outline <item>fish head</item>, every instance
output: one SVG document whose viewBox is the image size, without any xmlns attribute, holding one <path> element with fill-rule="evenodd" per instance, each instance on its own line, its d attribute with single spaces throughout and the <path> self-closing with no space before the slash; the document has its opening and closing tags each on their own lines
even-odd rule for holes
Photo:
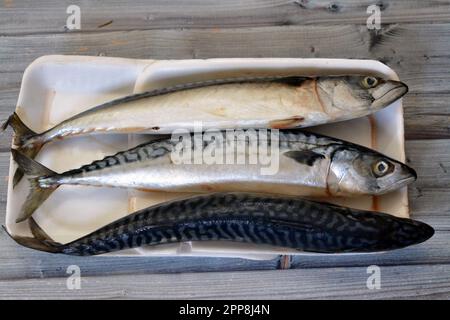
<svg viewBox="0 0 450 320">
<path fill-rule="evenodd" d="M 332 153 L 330 165 L 327 178 L 327 183 L 330 193 L 334 195 L 358 195 L 362 194 L 371 195 L 380 195 L 402 187 L 416 180 L 417 176 L 416 172 L 408 166 L 400 162 L 387 157 L 375 151 L 362 147 L 353 145 L 348 147 L 344 146 L 340 146 Z"/>
<path fill-rule="evenodd" d="M 354 221 L 365 221 L 364 223 L 373 226 L 370 228 L 362 228 L 349 235 L 367 245 L 366 247 L 362 246 L 356 250 L 360 252 L 376 252 L 397 249 L 421 243 L 431 238 L 434 234 L 434 229 L 429 225 L 425 223 L 407 218 L 398 217 L 387 213 L 359 210 L 346 210 L 345 215 L 349 217 L 351 216 Z"/>
<path fill-rule="evenodd" d="M 433 236 L 435 232 L 433 228 L 429 225 L 425 223 L 415 220 L 404 218 L 392 217 L 393 220 L 395 220 L 392 227 L 382 231 L 383 233 L 383 238 L 385 238 L 385 248 L 380 248 L 380 250 L 387 249 L 394 249 L 403 248 L 412 245 L 418 244 L 423 242 L 427 240 Z"/>
<path fill-rule="evenodd" d="M 387 80 L 379 77 L 371 76 L 356 76 L 331 77 L 319 78 L 317 85 L 317 93 L 323 106 L 327 113 L 340 120 L 362 116 L 372 113 L 385 107 L 396 101 L 408 92 L 408 87 L 403 82 L 392 80 Z"/>
</svg>

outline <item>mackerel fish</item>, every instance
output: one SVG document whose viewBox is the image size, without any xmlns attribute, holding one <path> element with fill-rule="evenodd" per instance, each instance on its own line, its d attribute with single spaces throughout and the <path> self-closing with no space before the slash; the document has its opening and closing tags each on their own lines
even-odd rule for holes
<svg viewBox="0 0 450 320">
<path fill-rule="evenodd" d="M 250 136 L 250 129 L 241 134 L 231 134 L 227 131 L 211 132 L 208 138 L 204 134 L 201 143 L 181 143 L 191 138 L 195 139 L 195 134 L 189 133 L 178 137 L 164 138 L 141 145 L 62 173 L 56 173 L 16 150 L 12 150 L 13 157 L 25 174 L 29 176 L 30 192 L 23 206 L 17 222 L 25 220 L 61 185 L 77 185 L 130 188 L 147 191 L 193 192 L 251 192 L 319 197 L 336 196 L 379 195 L 402 187 L 415 180 L 417 176 L 414 170 L 406 165 L 368 148 L 342 140 L 298 130 L 259 130 L 257 135 Z M 198 150 L 205 160 L 206 155 L 219 155 L 215 162 L 195 162 Z M 267 165 L 260 161 L 270 148 Z M 245 161 L 239 163 L 237 159 L 242 157 Z M 233 159 L 228 165 L 225 158 Z M 264 173 L 262 169 L 272 169 Z"/>
<path fill-rule="evenodd" d="M 219 193 L 217 194 L 203 195 L 156 205 L 136 212 L 103 227 L 85 236 L 66 244 L 61 244 L 54 241 L 30 218 L 30 226 L 34 237 L 11 236 L 15 241 L 22 245 L 42 251 L 81 256 L 97 255 L 147 245 L 156 245 L 189 241 L 226 241 L 269 245 L 285 248 L 291 248 L 305 252 L 330 253 L 365 252 L 376 252 L 397 249 L 424 242 L 434 234 L 433 228 L 427 224 L 410 219 L 396 217 L 388 214 L 354 209 L 292 197 L 279 197 L 255 194 L 235 193 Z"/>
</svg>

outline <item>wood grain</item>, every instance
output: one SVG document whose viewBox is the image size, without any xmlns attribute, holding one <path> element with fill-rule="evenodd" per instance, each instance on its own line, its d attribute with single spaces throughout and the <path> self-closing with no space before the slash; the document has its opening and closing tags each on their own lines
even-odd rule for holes
<svg viewBox="0 0 450 320">
<path fill-rule="evenodd" d="M 411 92 L 403 98 L 405 125 L 405 135 L 406 139 L 429 139 L 450 138 L 450 94 L 444 92 L 440 93 L 436 92 L 432 93 L 419 93 Z M 431 86 L 429 90 L 433 89 Z"/>
<path fill-rule="evenodd" d="M 141 298 L 160 299 L 322 299 L 390 299 L 398 298 L 419 299 L 450 299 L 450 265 L 434 265 L 432 266 L 385 266 L 380 268 L 381 288 L 371 290 L 367 289 L 367 267 L 327 268 L 267 271 L 205 273 L 200 276 L 194 273 L 186 273 L 174 275 L 136 275 L 132 277 L 125 275 L 85 277 L 81 269 L 81 290 L 68 290 L 66 284 L 67 278 L 37 279 L 19 279 L 0 282 L 0 299 L 46 298 L 67 299 L 137 299 Z"/>
<path fill-rule="evenodd" d="M 396 69 L 410 67 L 414 70 L 430 72 L 448 62 L 448 41 L 450 37 L 447 23 L 423 24 L 388 24 L 376 33 L 364 26 L 349 24 L 337 25 L 332 27 L 324 26 L 282 26 L 234 28 L 139 30 L 89 33 L 37 34 L 0 37 L 1 71 L 22 72 L 34 59 L 45 54 L 70 54 L 120 56 L 134 58 L 176 59 L 223 57 L 303 57 L 378 58 Z M 412 77 L 417 81 L 422 79 L 422 83 L 432 80 L 435 76 L 446 77 L 445 73 L 436 73 L 430 76 Z M 439 87 L 432 92 L 440 91 Z"/>
<path fill-rule="evenodd" d="M 438 187 L 446 189 L 450 186 L 450 140 L 411 140 L 406 142 L 405 146 L 406 152 L 407 163 L 411 165 L 418 173 L 418 178 L 414 186 L 418 188 L 429 187 L 438 188 Z"/>
<path fill-rule="evenodd" d="M 26 0 L 28 1 L 12 1 L 4 2 L 0 15 L 0 28 L 2 35 L 40 33 L 60 33 L 67 32 L 66 21 L 69 14 L 65 13 L 68 6 L 74 4 L 81 8 L 81 32 L 139 30 L 146 29 L 226 28 L 247 27 L 305 25 L 365 24 L 369 15 L 366 11 L 369 5 L 378 4 L 381 9 L 383 23 L 416 23 L 449 21 L 450 17 L 449 5 L 448 1 L 421 1 L 417 0 L 377 1 L 365 0 L 361 1 L 341 0 L 331 2 L 327 0 L 235 0 L 218 2 L 213 0 L 200 1 L 192 0 L 177 0 L 173 1 L 155 0 L 147 1 L 141 0 L 133 1 L 132 5 L 125 1 L 98 1 L 93 5 L 86 1 L 65 0 L 56 2 L 50 0 L 38 1 Z"/>
</svg>

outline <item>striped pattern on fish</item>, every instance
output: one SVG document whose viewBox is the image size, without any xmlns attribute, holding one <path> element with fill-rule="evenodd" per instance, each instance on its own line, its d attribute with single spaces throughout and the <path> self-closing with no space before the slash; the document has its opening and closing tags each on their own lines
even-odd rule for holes
<svg viewBox="0 0 450 320">
<path fill-rule="evenodd" d="M 95 255 L 148 245 L 155 245 L 188 241 L 227 241 L 269 245 L 300 250 L 307 252 L 332 253 L 351 252 L 371 252 L 391 250 L 423 242 L 432 236 L 434 232 L 433 228 L 421 222 L 381 213 L 352 209 L 298 198 L 266 196 L 255 194 L 229 193 L 219 193 L 189 198 L 156 205 L 133 213 L 81 238 L 66 244 L 55 243 L 30 219 L 30 226 L 36 238 L 13 237 L 18 243 L 40 250 L 71 255 Z"/>
<path fill-rule="evenodd" d="M 246 163 L 221 163 L 195 164 L 196 161 L 176 163 L 173 154 L 179 139 L 166 138 L 150 142 L 60 174 L 54 172 L 15 150 L 12 151 L 14 158 L 21 169 L 34 178 L 30 179 L 31 191 L 23 206 L 18 222 L 28 218 L 53 191 L 63 184 L 131 188 L 150 191 L 191 192 L 231 191 L 272 193 L 307 196 L 347 196 L 365 194 L 377 195 L 402 187 L 415 180 L 416 176 L 414 170 L 399 162 L 370 149 L 341 140 L 296 130 L 277 132 L 277 139 L 272 140 L 272 132 L 267 130 L 264 134 L 252 136 L 256 141 L 249 139 L 249 135 L 230 135 L 225 131 L 215 132 L 215 137 L 223 140 L 223 146 L 216 144 L 216 139 L 204 139 L 199 148 L 203 151 L 207 150 L 219 153 L 224 150 L 225 156 L 243 156 Z M 258 160 L 267 152 L 259 147 L 267 144 L 272 153 L 271 164 L 264 164 L 260 161 L 250 165 L 250 157 L 255 156 Z M 260 173 L 269 166 L 276 170 L 266 175 Z M 197 145 L 192 143 L 189 147 L 193 159 Z M 243 144 L 243 148 L 229 148 L 233 143 L 238 146 L 238 142 Z M 193 138 L 190 133 L 182 137 L 186 139 Z M 250 148 L 251 144 L 259 148 Z"/>
</svg>

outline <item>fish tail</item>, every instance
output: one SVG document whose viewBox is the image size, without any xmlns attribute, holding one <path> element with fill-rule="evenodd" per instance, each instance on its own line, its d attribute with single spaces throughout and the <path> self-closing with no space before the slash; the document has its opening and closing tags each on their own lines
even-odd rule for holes
<svg viewBox="0 0 450 320">
<path fill-rule="evenodd" d="M 14 112 L 2 125 L 1 128 L 4 132 L 9 125 L 13 128 L 14 134 L 13 142 L 16 147 L 23 153 L 29 157 L 34 158 L 38 154 L 42 147 L 44 143 L 39 139 L 42 135 L 35 132 L 25 125 L 18 115 Z M 14 174 L 13 181 L 13 188 L 20 182 L 24 174 L 23 172 L 19 167 Z"/>
<path fill-rule="evenodd" d="M 22 148 L 18 148 L 19 151 L 28 157 L 32 159 L 34 159 L 39 152 L 43 145 L 42 143 L 38 143 L 40 144 L 35 144 L 34 143 L 32 147 Z M 13 180 L 13 188 L 15 188 L 19 182 L 20 182 L 24 175 L 25 174 L 22 168 L 18 167 L 14 173 Z"/>
<path fill-rule="evenodd" d="M 30 184 L 30 191 L 23 205 L 19 216 L 16 221 L 17 223 L 25 220 L 30 217 L 39 206 L 59 187 L 59 184 L 50 185 L 43 188 L 39 182 L 39 179 L 44 176 L 49 177 L 57 175 L 58 174 L 39 163 L 23 154 L 19 150 L 12 149 L 11 151 L 14 159 L 25 174 L 32 176 L 29 180 Z"/>
<path fill-rule="evenodd" d="M 20 213 L 18 218 L 16 219 L 16 223 L 22 222 L 31 217 L 34 212 L 58 187 L 46 188 L 41 188 L 38 179 L 40 178 L 33 178 L 29 179 L 30 185 L 30 191 L 23 205 Z"/>
<path fill-rule="evenodd" d="M 14 144 L 19 147 L 22 147 L 30 138 L 38 136 L 39 134 L 35 132 L 25 125 L 18 115 L 14 112 L 2 125 L 1 129 L 4 131 L 9 126 L 11 126 L 15 134 L 13 140 Z"/>
<path fill-rule="evenodd" d="M 61 253 L 64 247 L 64 245 L 54 241 L 49 237 L 45 239 L 41 238 L 39 239 L 35 237 L 19 236 L 10 234 L 4 226 L 2 226 L 6 234 L 17 243 L 23 246 L 37 250 L 46 252 L 55 253 Z M 33 221 L 33 226 L 30 222 L 30 227 L 33 234 L 42 232 L 45 234 L 39 226 Z"/>
<path fill-rule="evenodd" d="M 34 237 L 42 242 L 48 241 L 50 243 L 55 243 L 55 241 L 40 227 L 34 219 L 33 217 L 30 217 L 28 220 L 29 225 L 30 229 L 31 232 Z"/>
</svg>

